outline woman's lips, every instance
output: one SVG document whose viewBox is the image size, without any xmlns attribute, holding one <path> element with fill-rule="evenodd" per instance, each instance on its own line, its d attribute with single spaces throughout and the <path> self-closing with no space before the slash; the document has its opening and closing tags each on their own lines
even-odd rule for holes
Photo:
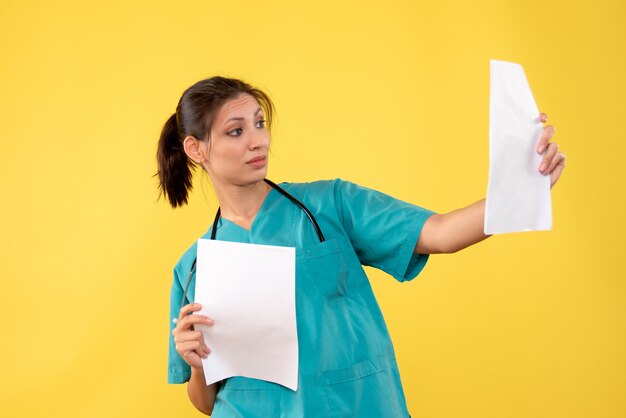
<svg viewBox="0 0 626 418">
<path fill-rule="evenodd" d="M 265 156 L 261 156 L 263 157 L 257 157 L 250 160 L 245 163 L 252 166 L 254 167 L 259 168 L 260 168 L 265 166 L 267 160 Z"/>
</svg>

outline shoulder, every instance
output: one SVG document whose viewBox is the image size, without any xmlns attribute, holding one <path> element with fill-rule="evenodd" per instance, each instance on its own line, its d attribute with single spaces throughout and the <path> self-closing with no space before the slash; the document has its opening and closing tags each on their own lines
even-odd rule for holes
<svg viewBox="0 0 626 418">
<path fill-rule="evenodd" d="M 299 199 L 309 203 L 322 202 L 326 204 L 333 204 L 339 207 L 344 203 L 348 204 L 352 202 L 361 203 L 369 199 L 385 195 L 379 191 L 339 178 L 329 180 L 322 180 L 305 183 L 294 183 L 284 182 L 279 185 Z"/>
<path fill-rule="evenodd" d="M 352 184 L 341 179 L 337 178 L 330 180 L 321 180 L 303 183 L 297 183 L 285 182 L 278 184 L 284 189 L 306 205 L 319 209 L 339 206 L 342 192 L 346 184 Z"/>
<path fill-rule="evenodd" d="M 361 189 L 368 190 L 356 184 L 339 178 L 329 180 L 321 180 L 310 182 L 301 183 L 283 182 L 279 184 L 283 188 L 295 196 L 304 200 L 312 199 L 315 200 L 335 199 L 339 198 L 346 193 L 354 189 Z"/>
<path fill-rule="evenodd" d="M 378 193 L 371 189 L 366 188 L 346 180 L 338 178 L 330 180 L 322 180 L 305 183 L 281 183 L 280 185 L 302 203 L 316 215 L 339 224 L 343 224 L 345 212 L 353 212 L 355 206 L 367 206 L 372 194 Z"/>
<path fill-rule="evenodd" d="M 304 182 L 300 183 L 294 182 L 283 182 L 278 184 L 286 190 L 295 195 L 320 194 L 324 194 L 329 192 L 333 190 L 337 185 L 344 180 L 338 179 L 333 179 L 331 180 L 320 180 L 309 182 Z"/>
</svg>

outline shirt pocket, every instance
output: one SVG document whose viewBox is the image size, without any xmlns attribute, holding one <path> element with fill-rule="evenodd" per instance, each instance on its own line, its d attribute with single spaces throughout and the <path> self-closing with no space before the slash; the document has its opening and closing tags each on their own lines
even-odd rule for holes
<svg viewBox="0 0 626 418">
<path fill-rule="evenodd" d="M 228 378 L 218 394 L 212 417 L 217 418 L 255 418 L 276 417 L 280 416 L 280 405 L 281 393 L 277 384 L 257 379 L 241 377 L 236 377 Z"/>
<path fill-rule="evenodd" d="M 280 387 L 277 384 L 270 382 L 262 380 L 251 378 L 237 376 L 233 376 L 235 377 L 228 378 L 223 388 L 224 391 L 264 391 L 271 390 L 276 391 Z"/>
<path fill-rule="evenodd" d="M 389 371 L 383 367 L 375 364 L 373 360 L 366 360 L 345 368 L 327 371 L 322 374 L 331 417 L 335 418 L 372 417 L 402 417 L 401 412 L 396 400 L 392 399 L 389 389 L 389 385 L 393 384 Z"/>
<path fill-rule="evenodd" d="M 346 295 L 348 283 L 348 276 L 347 265 L 342 248 L 341 242 L 337 239 L 331 239 L 308 247 L 302 248 L 298 257 L 298 265 L 299 274 L 324 296 L 329 299 L 337 298 Z"/>
</svg>

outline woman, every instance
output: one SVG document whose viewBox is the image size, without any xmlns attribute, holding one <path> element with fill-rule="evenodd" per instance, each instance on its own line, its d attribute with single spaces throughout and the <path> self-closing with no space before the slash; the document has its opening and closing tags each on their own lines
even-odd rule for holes
<svg viewBox="0 0 626 418">
<path fill-rule="evenodd" d="M 195 277 L 195 244 L 183 255 L 175 268 L 171 297 L 173 321 L 170 342 L 168 379 L 170 383 L 188 382 L 188 395 L 199 411 L 218 417 L 345 417 L 407 417 L 408 413 L 392 345 L 382 315 L 361 265 L 369 265 L 382 269 L 401 281 L 412 279 L 422 270 L 430 254 L 455 252 L 484 239 L 484 200 L 447 214 L 438 214 L 341 180 L 276 185 L 266 180 L 273 104 L 264 93 L 239 80 L 215 77 L 196 83 L 184 92 L 174 113 L 165 124 L 158 145 L 158 171 L 161 191 L 173 207 L 186 204 L 194 167 L 199 166 L 208 173 L 220 205 L 213 225 L 203 237 L 232 241 L 296 247 L 296 311 L 299 348 L 299 383 L 295 392 L 276 384 L 242 377 L 235 377 L 207 386 L 203 376 L 201 359 L 211 354 L 195 324 L 213 325 L 213 320 L 201 315 L 189 315 L 202 307 L 192 302 Z M 549 126 L 544 129 L 537 151 L 543 155 L 540 171 L 556 183 L 564 167 L 564 157 L 550 141 L 554 129 Z"/>
</svg>

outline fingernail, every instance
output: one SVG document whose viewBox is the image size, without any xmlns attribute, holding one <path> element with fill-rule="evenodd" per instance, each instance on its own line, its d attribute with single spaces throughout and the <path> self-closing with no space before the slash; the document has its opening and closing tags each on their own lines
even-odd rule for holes
<svg viewBox="0 0 626 418">
<path fill-rule="evenodd" d="M 543 145 L 540 145 L 538 148 L 538 153 L 542 153 L 544 150 L 545 149 L 545 145 L 541 144 Z"/>
<path fill-rule="evenodd" d="M 541 164 L 541 167 L 540 165 L 539 171 L 544 172 L 546 168 L 546 164 Z"/>
<path fill-rule="evenodd" d="M 197 303 L 194 303 L 194 308 L 200 308 L 202 307 L 201 304 Z"/>
</svg>

